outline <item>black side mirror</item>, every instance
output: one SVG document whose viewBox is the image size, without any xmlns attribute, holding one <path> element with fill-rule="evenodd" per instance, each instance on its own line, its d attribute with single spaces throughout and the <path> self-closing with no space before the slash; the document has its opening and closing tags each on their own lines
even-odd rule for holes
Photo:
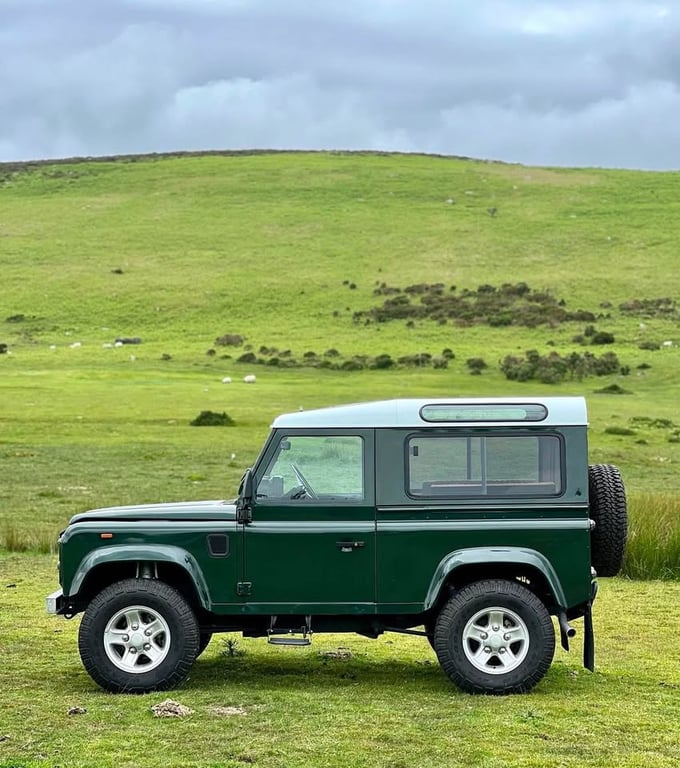
<svg viewBox="0 0 680 768">
<path fill-rule="evenodd" d="M 253 498 L 253 478 L 252 471 L 249 467 L 244 474 L 239 485 L 239 494 L 236 505 L 236 517 L 238 522 L 246 524 L 252 520 L 251 510 Z"/>
</svg>

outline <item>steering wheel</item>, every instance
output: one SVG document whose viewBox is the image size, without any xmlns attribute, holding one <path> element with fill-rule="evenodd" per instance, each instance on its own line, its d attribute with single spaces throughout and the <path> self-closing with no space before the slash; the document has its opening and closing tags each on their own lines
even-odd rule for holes
<svg viewBox="0 0 680 768">
<path fill-rule="evenodd" d="M 318 499 L 318 495 L 312 487 L 309 482 L 305 477 L 299 467 L 295 463 L 291 463 L 291 467 L 295 473 L 296 477 L 299 482 L 303 487 L 308 497 L 312 499 Z"/>
</svg>

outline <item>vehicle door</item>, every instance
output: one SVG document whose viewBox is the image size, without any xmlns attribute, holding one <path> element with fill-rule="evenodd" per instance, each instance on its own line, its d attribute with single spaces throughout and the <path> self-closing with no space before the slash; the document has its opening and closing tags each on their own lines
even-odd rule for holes
<svg viewBox="0 0 680 768">
<path fill-rule="evenodd" d="M 269 610 L 275 613 L 342 613 L 373 612 L 375 601 L 375 547 L 374 438 L 372 430 L 292 430 L 275 436 L 257 468 L 254 479 L 255 491 L 249 520 L 244 526 L 244 577 L 250 592 L 246 602 L 258 604 L 258 611 Z"/>
</svg>

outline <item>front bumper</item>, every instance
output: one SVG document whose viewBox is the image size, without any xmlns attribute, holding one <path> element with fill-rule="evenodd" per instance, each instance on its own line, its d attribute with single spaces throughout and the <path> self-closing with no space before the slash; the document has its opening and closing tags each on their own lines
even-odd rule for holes
<svg viewBox="0 0 680 768">
<path fill-rule="evenodd" d="M 54 615 L 61 613 L 64 605 L 63 592 L 61 588 L 46 597 L 46 613 Z"/>
</svg>

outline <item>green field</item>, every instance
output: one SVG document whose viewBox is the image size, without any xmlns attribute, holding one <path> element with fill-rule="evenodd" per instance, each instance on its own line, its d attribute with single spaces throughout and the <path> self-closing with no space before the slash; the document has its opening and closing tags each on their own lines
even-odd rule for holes
<svg viewBox="0 0 680 768">
<path fill-rule="evenodd" d="M 293 765 L 670 766 L 677 762 L 680 681 L 675 648 L 680 571 L 680 279 L 676 245 L 680 238 L 680 173 L 540 169 L 438 157 L 336 153 L 229 154 L 0 166 L 0 345 L 0 468 L 0 766 L 21 765 Z M 414 396 L 473 396 L 585 394 L 590 415 L 590 462 L 619 464 L 629 491 L 631 527 L 624 579 L 604 580 L 596 609 L 598 671 L 592 676 L 580 667 L 578 651 L 559 655 L 544 682 L 530 695 L 508 699 L 471 698 L 453 689 L 420 639 L 319 637 L 309 651 L 284 651 L 241 639 L 232 658 L 217 637 L 185 686 L 171 695 L 195 710 L 186 720 L 154 720 L 149 708 L 166 696 L 114 697 L 98 692 L 76 658 L 76 624 L 43 615 L 42 598 L 57 586 L 52 556 L 57 534 L 72 514 L 93 507 L 137 502 L 234 497 L 242 471 L 253 462 L 276 414 L 353 401 Z M 565 375 L 563 382 L 508 381 L 499 367 L 507 356 L 524 357 L 532 349 L 542 357 L 616 353 L 616 371 L 602 376 Z M 465 318 L 419 316 L 376 322 L 374 312 L 399 295 L 419 309 L 422 297 L 467 296 L 473 307 Z M 522 282 L 537 296 L 539 324 L 521 325 L 518 307 L 503 312 L 505 325 L 484 311 L 480 299 Z M 188 425 L 203 410 L 228 413 L 236 426 L 199 428 Z M 558 319 L 558 310 L 592 312 L 593 321 Z M 226 333 L 245 337 L 238 347 L 215 344 Z M 215 714 L 215 707 L 243 706 L 245 715 Z M 613 344 L 587 344 L 596 333 L 613 334 Z M 141 337 L 141 345 L 111 346 L 117 337 Z M 467 361 L 476 357 L 487 363 L 477 376 Z M 85 715 L 67 716 L 74 704 L 88 708 Z M 446 360 L 446 367 L 434 367 L 423 354 Z M 429 286 L 425 294 L 403 290 L 418 283 Z M 595 393 L 614 386 L 626 394 Z M 236 362 L 250 351 L 255 362 Z"/>
<path fill-rule="evenodd" d="M 6 481 L 0 487 L 0 546 L 48 550 L 72 512 L 115 503 L 233 496 L 241 473 L 255 458 L 273 417 L 281 412 L 345 402 L 400 396 L 586 394 L 591 422 L 591 461 L 619 464 L 633 500 L 631 515 L 666 508 L 661 526 L 658 512 L 644 515 L 650 537 L 667 552 L 648 576 L 680 575 L 678 515 L 680 444 L 680 308 L 680 276 L 675 245 L 680 236 L 680 174 L 595 170 L 559 170 L 421 156 L 312 153 L 145 158 L 0 167 L 0 340 L 11 352 L 0 356 L 0 458 Z M 394 297 L 375 290 L 441 283 L 446 296 L 522 283 L 573 311 L 592 312 L 595 321 L 493 326 L 485 318 L 396 320 L 366 323 L 367 313 Z M 616 354 L 625 372 L 560 382 L 508 381 L 498 366 L 507 355 L 524 356 L 528 349 L 545 354 Z M 437 358 L 447 348 L 454 356 L 445 368 L 400 366 L 384 370 L 335 370 L 301 364 L 429 353 Z M 201 429 L 188 424 L 202 409 L 228 413 L 236 427 Z M 614 344 L 584 346 L 573 341 L 586 328 L 614 335 Z M 245 337 L 239 347 L 214 344 L 225 333 Z M 117 337 L 141 337 L 141 345 L 108 348 Z M 472 376 L 466 360 L 481 357 L 489 367 Z M 628 394 L 594 394 L 615 384 Z M 248 351 L 262 363 L 236 363 Z M 257 373 L 254 387 L 241 382 L 246 373 Z M 637 299 L 640 305 L 633 313 L 619 308 Z M 648 494 L 664 494 L 657 504 Z"/>
<path fill-rule="evenodd" d="M 596 673 L 590 674 L 580 665 L 580 632 L 569 655 L 560 649 L 547 676 L 531 694 L 511 697 L 474 697 L 457 691 L 444 675 L 425 639 L 388 634 L 374 641 L 350 635 L 317 635 L 309 649 L 284 649 L 234 636 L 231 657 L 222 637 L 216 636 L 180 690 L 137 696 L 114 696 L 98 690 L 81 667 L 76 644 L 77 623 L 42 614 L 42 597 L 54 584 L 54 559 L 47 556 L 13 555 L 0 561 L 2 664 L 0 668 L 0 766 L 141 766 L 240 766 L 252 764 L 269 768 L 326 765 L 336 767 L 481 766 L 485 768 L 586 766 L 675 767 L 680 733 L 680 673 L 674 653 L 680 585 L 676 582 L 635 583 L 620 579 L 603 579 L 594 617 L 598 643 Z M 155 719 L 150 708 L 169 697 L 194 711 L 187 718 Z M 84 714 L 68 715 L 72 706 L 87 709 Z M 229 714 L 228 707 L 243 709 L 244 714 Z"/>
</svg>

